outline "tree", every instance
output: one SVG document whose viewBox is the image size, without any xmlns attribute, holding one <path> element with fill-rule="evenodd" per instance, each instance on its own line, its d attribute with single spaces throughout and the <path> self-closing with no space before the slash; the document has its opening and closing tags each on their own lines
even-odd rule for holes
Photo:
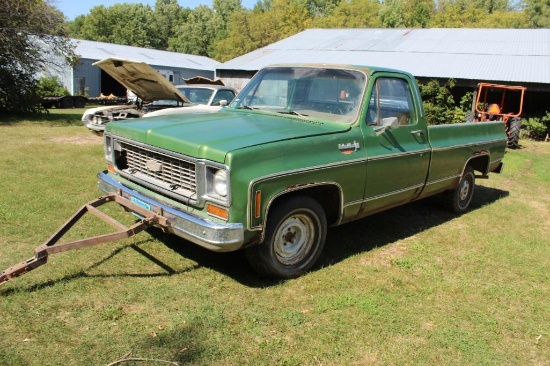
<svg viewBox="0 0 550 366">
<path fill-rule="evenodd" d="M 300 0 L 272 0 L 272 1 L 258 2 L 252 11 L 243 10 L 234 12 L 230 18 L 228 26 L 228 38 L 217 42 L 213 57 L 222 62 L 268 45 L 300 32 L 307 28 L 312 24 L 312 20 L 309 16 L 307 4 Z"/>
<path fill-rule="evenodd" d="M 186 22 L 181 24 L 175 28 L 175 36 L 169 40 L 169 49 L 178 52 L 204 56 L 209 56 L 209 49 L 211 44 L 216 40 L 219 33 L 224 31 L 225 27 L 221 16 L 217 14 L 207 6 L 201 5 L 192 10 L 188 17 Z"/>
<path fill-rule="evenodd" d="M 471 0 L 448 0 L 438 2 L 438 8 L 435 15 L 431 18 L 430 27 L 452 28 L 471 27 L 476 27 L 480 20 L 484 16 L 484 12 L 479 10 Z"/>
<path fill-rule="evenodd" d="M 341 1 L 337 7 L 333 9 L 331 13 L 325 17 L 318 17 L 314 19 L 314 26 L 325 28 L 374 28 L 380 26 L 378 16 L 381 6 L 380 2 L 377 0 L 352 0 L 348 1 Z"/>
<path fill-rule="evenodd" d="M 380 21 L 383 27 L 392 28 L 406 27 L 413 28 L 423 28 L 427 27 L 434 12 L 434 4 L 433 0 L 385 0 L 379 13 Z"/>
<path fill-rule="evenodd" d="M 550 0 L 525 0 L 526 6 L 525 11 L 529 18 L 531 25 L 536 28 L 550 28 Z"/>
<path fill-rule="evenodd" d="M 405 25 L 406 27 L 425 28 L 427 27 L 434 12 L 434 4 L 433 0 L 410 0 L 405 3 L 405 8 L 406 16 Z"/>
<path fill-rule="evenodd" d="M 169 46 L 169 41 L 175 34 L 175 28 L 180 24 L 186 21 L 188 16 L 191 11 L 190 9 L 180 7 L 177 0 L 157 0 L 154 9 L 154 21 L 153 23 L 154 33 L 149 36 L 155 41 L 153 43 L 157 49 L 166 50 Z"/>
<path fill-rule="evenodd" d="M 159 29 L 156 25 L 155 15 L 152 8 L 148 5 L 124 3 L 122 4 L 116 4 L 110 7 L 106 7 L 102 5 L 93 7 L 88 15 L 85 16 L 83 20 L 77 18 L 70 28 L 77 32 L 71 34 L 71 36 L 82 39 L 148 48 L 161 48 L 164 41 L 161 34 L 156 34 Z"/>
<path fill-rule="evenodd" d="M 13 114 L 41 111 L 37 89 L 37 81 L 35 77 L 38 73 L 54 66 L 57 60 L 73 62 L 75 58 L 73 51 L 74 47 L 65 36 L 64 17 L 48 0 L 0 0 L 0 113 Z M 60 59 L 54 57 L 59 55 Z"/>
</svg>

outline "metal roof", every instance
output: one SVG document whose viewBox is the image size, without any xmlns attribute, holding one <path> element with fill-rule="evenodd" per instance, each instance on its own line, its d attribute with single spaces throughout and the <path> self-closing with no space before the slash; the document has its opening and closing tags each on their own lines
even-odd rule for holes
<svg viewBox="0 0 550 366">
<path fill-rule="evenodd" d="M 550 84 L 550 29 L 474 29 L 310 29 L 234 59 L 218 66 L 218 70 L 257 70 L 270 64 L 296 62 L 303 63 L 330 63 L 353 64 L 386 67 L 408 71 L 417 77 L 465 79 L 539 83 Z"/>
<path fill-rule="evenodd" d="M 172 67 L 186 69 L 205 70 L 214 71 L 220 63 L 207 57 L 151 49 L 85 40 L 71 39 L 76 44 L 75 53 L 84 59 L 99 60 L 111 57 L 117 57 L 135 61 L 144 62 L 151 65 Z"/>
</svg>

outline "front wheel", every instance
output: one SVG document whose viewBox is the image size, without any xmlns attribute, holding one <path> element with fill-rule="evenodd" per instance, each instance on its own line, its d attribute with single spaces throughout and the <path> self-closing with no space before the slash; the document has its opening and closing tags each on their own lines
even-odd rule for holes
<svg viewBox="0 0 550 366">
<path fill-rule="evenodd" d="M 446 193 L 446 197 L 448 205 L 454 212 L 459 213 L 463 213 L 468 209 L 473 197 L 475 184 L 475 176 L 474 171 L 472 167 L 468 166 L 464 171 L 459 183 L 456 188 Z"/>
<path fill-rule="evenodd" d="M 260 244 L 246 249 L 247 258 L 251 266 L 261 275 L 273 278 L 294 278 L 300 276 L 312 267 L 320 256 L 325 243 L 327 226 L 325 213 L 318 202 L 308 197 L 295 197 L 285 201 L 273 209 L 268 218 L 264 241 Z"/>
</svg>

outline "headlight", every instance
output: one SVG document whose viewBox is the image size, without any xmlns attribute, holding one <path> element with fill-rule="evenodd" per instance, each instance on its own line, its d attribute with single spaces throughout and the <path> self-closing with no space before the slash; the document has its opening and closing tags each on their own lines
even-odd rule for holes
<svg viewBox="0 0 550 366">
<path fill-rule="evenodd" d="M 227 176 L 227 171 L 225 170 L 219 170 L 214 174 L 213 181 L 213 186 L 214 190 L 219 196 L 226 197 L 228 193 Z"/>
<path fill-rule="evenodd" d="M 110 136 L 105 135 L 104 138 L 104 148 L 105 156 L 106 160 L 110 163 L 112 162 L 112 140 Z"/>
</svg>

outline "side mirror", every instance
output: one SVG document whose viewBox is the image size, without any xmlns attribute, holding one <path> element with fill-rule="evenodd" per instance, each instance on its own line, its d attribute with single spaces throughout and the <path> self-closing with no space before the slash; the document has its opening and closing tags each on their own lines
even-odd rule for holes
<svg viewBox="0 0 550 366">
<path fill-rule="evenodd" d="M 376 135 L 378 136 L 385 132 L 386 130 L 390 129 L 394 129 L 399 127 L 399 123 L 397 117 L 386 117 L 388 118 L 383 118 L 381 121 L 382 125 L 374 128 Z"/>
<path fill-rule="evenodd" d="M 222 107 L 224 107 L 228 105 L 228 104 L 227 100 L 220 100 L 219 105 Z"/>
</svg>

